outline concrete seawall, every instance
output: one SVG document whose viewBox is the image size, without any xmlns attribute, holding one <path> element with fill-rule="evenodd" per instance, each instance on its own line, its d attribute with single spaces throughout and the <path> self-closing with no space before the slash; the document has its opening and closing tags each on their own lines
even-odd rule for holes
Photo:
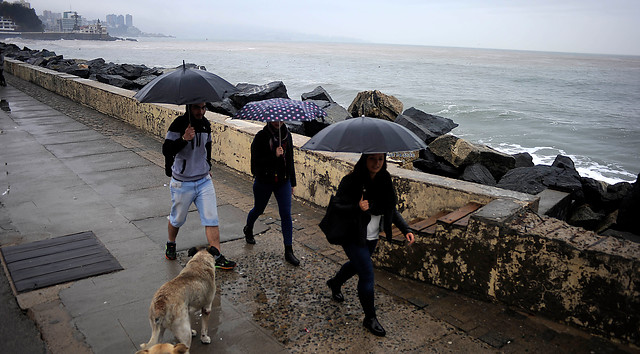
<svg viewBox="0 0 640 354">
<path fill-rule="evenodd" d="M 400 275 L 462 292 L 485 300 L 502 302 L 557 320 L 575 324 L 597 333 L 640 345 L 640 245 L 597 235 L 554 219 L 536 215 L 539 199 L 534 196 L 389 166 L 398 190 L 401 211 L 407 220 L 430 217 L 443 210 L 454 210 L 472 202 L 484 205 L 471 216 L 468 225 L 463 226 L 438 223 L 434 233 L 419 234 L 415 245 L 409 248 L 383 241 L 375 259 L 377 265 Z M 115 117 L 160 137 L 164 135 L 170 123 L 185 108 L 171 105 L 141 104 L 132 98 L 135 92 L 8 59 L 4 63 L 7 72 L 108 115 Z M 342 178 L 352 167 L 358 157 L 351 154 L 320 153 L 303 151 L 299 149 L 309 138 L 294 134 L 295 157 L 298 180 L 297 197 L 315 205 L 325 206 Z M 243 173 L 249 174 L 250 145 L 253 137 L 263 126 L 254 123 L 234 120 L 214 113 L 207 113 L 212 125 L 214 142 L 213 159 Z"/>
</svg>

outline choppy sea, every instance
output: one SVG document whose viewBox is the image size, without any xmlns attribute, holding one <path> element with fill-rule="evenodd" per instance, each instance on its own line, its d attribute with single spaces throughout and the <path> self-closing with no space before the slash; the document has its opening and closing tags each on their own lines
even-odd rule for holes
<svg viewBox="0 0 640 354">
<path fill-rule="evenodd" d="M 272 81 L 283 81 L 291 98 L 300 99 L 300 95 L 321 85 L 339 105 L 347 108 L 359 91 L 377 89 L 402 101 L 405 108 L 413 107 L 429 113 L 449 118 L 460 125 L 451 133 L 472 142 L 485 144 L 505 153 L 529 152 L 537 164 L 551 164 L 558 153 L 571 157 L 581 175 L 610 183 L 623 181 L 634 182 L 640 170 L 640 57 L 415 46 L 360 44 L 233 42 L 190 41 L 174 39 L 141 39 L 137 41 L 33 41 L 13 39 L 4 42 L 39 50 L 45 48 L 69 58 L 89 59 L 104 58 L 107 62 L 141 64 L 151 67 L 176 67 L 184 61 L 200 65 L 233 83 L 263 84 Z"/>
</svg>

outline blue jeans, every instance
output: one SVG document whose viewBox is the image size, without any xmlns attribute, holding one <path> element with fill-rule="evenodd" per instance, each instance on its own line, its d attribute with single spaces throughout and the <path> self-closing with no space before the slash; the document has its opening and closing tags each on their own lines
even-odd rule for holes
<svg viewBox="0 0 640 354">
<path fill-rule="evenodd" d="M 212 182 L 211 178 L 208 174 L 207 176 L 197 181 L 185 182 L 178 181 L 172 178 L 170 184 L 172 203 L 171 211 L 169 217 L 170 222 L 174 227 L 179 228 L 185 223 L 191 203 L 195 203 L 203 226 L 218 226 L 219 222 L 217 208 L 216 192 Z"/>
<path fill-rule="evenodd" d="M 292 230 L 291 205 L 291 198 L 292 188 L 289 180 L 278 183 L 270 183 L 255 179 L 253 185 L 254 203 L 254 207 L 248 214 L 246 226 L 252 231 L 255 222 L 264 211 L 269 201 L 271 194 L 275 196 L 278 206 L 281 223 L 284 245 L 288 246 L 292 245 Z"/>
<path fill-rule="evenodd" d="M 366 242 L 366 245 L 348 244 L 342 246 L 349 260 L 343 265 L 334 278 L 335 284 L 341 286 L 354 275 L 358 274 L 358 296 L 366 317 L 375 317 L 374 290 L 374 275 L 371 257 L 376 247 L 378 240 L 371 240 Z"/>
</svg>

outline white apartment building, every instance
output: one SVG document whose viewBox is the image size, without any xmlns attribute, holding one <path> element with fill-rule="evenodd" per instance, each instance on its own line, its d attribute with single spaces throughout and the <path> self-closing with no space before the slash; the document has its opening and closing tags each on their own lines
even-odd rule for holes
<svg viewBox="0 0 640 354">
<path fill-rule="evenodd" d="M 6 32 L 7 31 L 14 31 L 16 30 L 16 26 L 12 19 L 1 17 L 0 18 L 0 31 Z"/>
</svg>

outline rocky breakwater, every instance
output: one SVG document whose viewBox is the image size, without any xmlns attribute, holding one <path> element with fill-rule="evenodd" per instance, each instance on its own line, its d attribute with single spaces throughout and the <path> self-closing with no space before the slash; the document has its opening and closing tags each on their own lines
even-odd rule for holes
<svg viewBox="0 0 640 354">
<path fill-rule="evenodd" d="M 335 102 L 327 91 L 320 86 L 312 91 L 301 95 L 301 100 L 314 102 L 329 114 L 323 120 L 288 124 L 291 131 L 310 137 L 330 124 L 354 117 L 365 116 L 395 121 L 411 130 L 429 146 L 408 164 L 413 169 L 428 173 L 536 195 L 550 189 L 567 193 L 560 206 L 547 211 L 548 215 L 601 234 L 640 242 L 640 222 L 636 219 L 640 212 L 640 182 L 631 183 L 623 182 L 611 185 L 579 174 L 570 158 L 559 154 L 551 165 L 534 165 L 532 157 L 527 152 L 510 155 L 500 152 L 488 146 L 470 142 L 449 134 L 458 125 L 450 119 L 426 113 L 413 107 L 405 110 L 402 102 L 396 98 L 376 90 L 359 92 L 347 110 Z M 138 90 L 158 76 L 174 68 L 149 68 L 144 65 L 120 64 L 108 63 L 101 58 L 91 60 L 69 59 L 45 49 L 39 51 L 0 42 L 0 48 L 5 55 L 24 62 L 131 90 Z M 207 103 L 209 110 L 221 114 L 232 116 L 247 103 L 272 98 L 289 98 L 286 87 L 281 80 L 264 84 L 240 83 L 236 86 L 240 91 L 220 102 Z M 186 64 L 191 67 L 207 70 L 195 64 Z"/>
</svg>

